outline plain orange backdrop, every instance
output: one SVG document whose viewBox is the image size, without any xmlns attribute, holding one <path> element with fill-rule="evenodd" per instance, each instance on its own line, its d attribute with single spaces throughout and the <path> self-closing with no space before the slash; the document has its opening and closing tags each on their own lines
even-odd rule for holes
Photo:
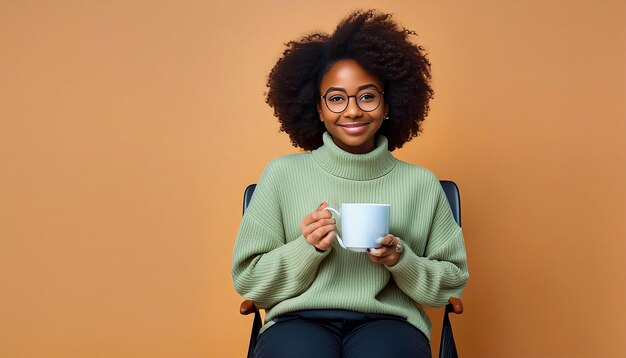
<svg viewBox="0 0 626 358">
<path fill-rule="evenodd" d="M 238 316 L 239 295 L 233 289 L 230 274 L 231 254 L 241 214 L 241 193 L 247 184 L 256 181 L 269 159 L 295 151 L 264 102 L 265 78 L 283 49 L 283 43 L 314 31 L 330 32 L 341 18 L 356 8 L 375 7 L 394 14 L 397 21 L 420 34 L 417 38 L 431 56 L 436 97 L 422 135 L 394 154 L 400 159 L 432 169 L 440 178 L 456 180 L 460 187 L 471 279 L 463 297 L 467 313 L 453 319 L 459 350 L 463 357 L 626 357 L 626 184 L 626 5 L 625 1 L 433 1 L 251 1 L 32 1 L 0 1 L 0 357 L 243 357 L 251 318 Z M 431 311 L 437 324 L 442 312 Z"/>
</svg>

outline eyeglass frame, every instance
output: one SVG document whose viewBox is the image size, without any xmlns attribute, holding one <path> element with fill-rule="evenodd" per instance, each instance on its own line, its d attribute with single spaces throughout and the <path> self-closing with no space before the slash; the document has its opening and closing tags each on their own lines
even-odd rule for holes
<svg viewBox="0 0 626 358">
<path fill-rule="evenodd" d="M 337 114 L 342 113 L 347 109 L 349 105 L 350 97 L 354 98 L 357 106 L 361 111 L 366 112 L 372 112 L 379 108 L 380 104 L 381 104 L 384 97 L 384 91 L 379 90 L 376 86 L 372 85 L 359 89 L 359 91 L 370 88 L 379 93 L 381 97 L 378 104 L 374 109 L 370 110 L 365 110 L 361 108 L 358 101 L 356 97 L 358 93 L 354 95 L 348 95 L 346 105 L 342 111 L 336 112 L 331 109 L 330 108 L 326 100 L 327 95 L 332 91 L 337 91 L 344 92 L 347 96 L 347 92 L 343 89 L 333 88 L 329 88 L 324 95 L 320 96 L 320 99 L 323 99 L 327 109 L 333 113 Z"/>
</svg>

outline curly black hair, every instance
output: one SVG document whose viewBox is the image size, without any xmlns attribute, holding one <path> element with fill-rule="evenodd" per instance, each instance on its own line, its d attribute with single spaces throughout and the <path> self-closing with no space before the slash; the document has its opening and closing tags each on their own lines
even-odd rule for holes
<svg viewBox="0 0 626 358">
<path fill-rule="evenodd" d="M 324 124 L 319 120 L 317 106 L 320 100 L 320 91 L 319 87 L 322 77 L 338 59 L 354 59 L 369 73 L 378 77 L 384 84 L 384 98 L 389 107 L 389 119 L 384 121 L 378 133 L 387 137 L 389 151 L 400 148 L 407 142 L 418 135 L 422 129 L 422 123 L 428 113 L 430 100 L 433 96 L 433 91 L 430 85 L 431 76 L 430 63 L 423 48 L 413 43 L 408 38 L 416 32 L 401 28 L 391 19 L 391 15 L 372 10 L 354 12 L 344 19 L 338 26 L 333 34 L 315 33 L 304 37 L 297 41 L 291 41 L 286 44 L 286 50 L 268 75 L 266 101 L 274 110 L 274 115 L 279 119 L 281 131 L 287 132 L 293 145 L 308 150 L 318 149 L 322 144 L 322 135 L 325 131 Z"/>
</svg>

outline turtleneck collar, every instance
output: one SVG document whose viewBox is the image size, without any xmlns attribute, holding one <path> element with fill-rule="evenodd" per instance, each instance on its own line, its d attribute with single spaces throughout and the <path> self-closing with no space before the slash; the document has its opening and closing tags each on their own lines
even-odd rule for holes
<svg viewBox="0 0 626 358">
<path fill-rule="evenodd" d="M 375 149 L 368 153 L 362 154 L 354 154 L 344 151 L 335 144 L 330 134 L 326 131 L 323 135 L 323 146 L 311 152 L 317 164 L 330 174 L 346 179 L 355 180 L 371 180 L 382 176 L 390 172 L 395 166 L 397 161 L 388 150 L 388 141 L 386 137 L 380 135 L 376 137 L 376 145 Z"/>
</svg>

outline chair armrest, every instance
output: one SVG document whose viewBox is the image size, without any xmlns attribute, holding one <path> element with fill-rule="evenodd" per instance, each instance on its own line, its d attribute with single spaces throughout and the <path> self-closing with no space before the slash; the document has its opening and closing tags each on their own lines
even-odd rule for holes
<svg viewBox="0 0 626 358">
<path fill-rule="evenodd" d="M 241 303 L 240 308 L 240 314 L 243 315 L 248 315 L 258 310 L 252 300 L 245 300 Z"/>
<path fill-rule="evenodd" d="M 457 314 L 462 314 L 463 312 L 463 304 L 461 298 L 451 297 L 450 296 L 448 306 L 446 310 L 446 311 L 453 312 Z"/>
</svg>

